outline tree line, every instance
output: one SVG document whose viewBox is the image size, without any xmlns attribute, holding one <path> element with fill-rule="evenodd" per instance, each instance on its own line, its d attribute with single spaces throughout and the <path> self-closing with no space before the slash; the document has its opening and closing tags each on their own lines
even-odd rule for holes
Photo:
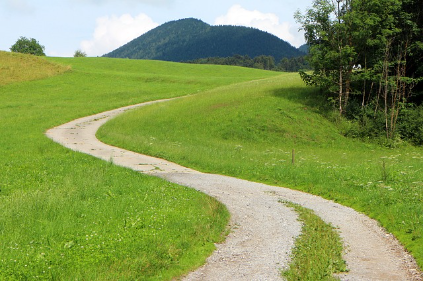
<svg viewBox="0 0 424 281">
<path fill-rule="evenodd" d="M 247 55 L 241 55 L 237 54 L 230 57 L 212 57 L 202 58 L 194 60 L 186 61 L 186 63 L 203 64 L 229 65 L 253 68 L 266 70 L 281 71 L 292 72 L 296 72 L 300 70 L 306 70 L 310 69 L 309 65 L 304 56 L 289 58 L 284 58 L 277 64 L 273 56 L 269 56 L 263 55 L 252 58 Z"/>
<path fill-rule="evenodd" d="M 354 134 L 374 137 L 383 133 L 386 138 L 392 140 L 398 138 L 408 139 L 418 144 L 422 144 L 422 84 L 423 64 L 422 1 L 418 0 L 314 0 L 313 6 L 304 13 L 296 12 L 295 19 L 301 24 L 309 50 L 307 60 L 314 72 L 300 72 L 302 78 L 307 84 L 320 87 L 324 97 L 330 100 L 336 108 L 340 117 L 356 121 L 361 127 Z"/>
</svg>

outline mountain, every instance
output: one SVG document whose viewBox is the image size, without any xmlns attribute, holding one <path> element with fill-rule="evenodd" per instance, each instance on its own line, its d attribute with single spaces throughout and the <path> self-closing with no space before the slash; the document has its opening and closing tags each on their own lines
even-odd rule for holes
<svg viewBox="0 0 424 281">
<path fill-rule="evenodd" d="M 305 44 L 301 45 L 298 49 L 299 51 L 305 54 L 308 54 L 309 50 L 309 46 L 308 44 Z"/>
<path fill-rule="evenodd" d="M 166 23 L 146 33 L 113 51 L 103 56 L 107 57 L 161 60 L 178 62 L 210 57 L 227 57 L 235 55 L 247 55 L 253 58 L 260 55 L 273 56 L 277 62 L 284 58 L 303 56 L 304 54 L 288 43 L 269 33 L 253 28 L 237 26 L 212 26 L 197 19 L 189 18 Z"/>
</svg>

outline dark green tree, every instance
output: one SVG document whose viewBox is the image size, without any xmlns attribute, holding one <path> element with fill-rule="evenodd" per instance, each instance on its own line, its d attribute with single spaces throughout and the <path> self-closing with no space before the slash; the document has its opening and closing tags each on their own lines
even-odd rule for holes
<svg viewBox="0 0 424 281">
<path fill-rule="evenodd" d="M 356 52 L 352 45 L 351 34 L 351 25 L 350 20 L 346 15 L 351 8 L 351 0 L 337 0 L 336 2 L 329 0 L 315 0 L 312 7 L 303 16 L 299 11 L 295 16 L 297 21 L 302 24 L 302 28 L 305 32 L 305 38 L 309 47 L 308 61 L 314 71 L 311 75 L 301 71 L 302 78 L 308 85 L 316 85 L 328 91 L 331 95 L 332 100 L 337 101 L 340 116 L 343 114 L 347 105 L 351 89 L 351 78 L 356 57 Z"/>
<path fill-rule="evenodd" d="M 375 120 L 384 120 L 385 136 L 390 139 L 395 138 L 397 121 L 401 111 L 410 100 L 416 96 L 422 95 L 422 91 L 417 87 L 422 81 L 422 1 L 416 0 L 315 0 L 311 9 L 307 10 L 305 14 L 298 12 L 295 16 L 305 32 L 305 38 L 309 47 L 308 61 L 313 70 L 312 74 L 301 72 L 301 76 L 307 84 L 319 86 L 328 93 L 337 106 L 341 116 L 345 116 L 351 107 L 357 113 L 359 111 L 353 107 L 359 102 L 363 112 L 370 112 L 370 107 L 373 108 Z M 354 106 L 349 105 L 352 97 Z"/>
<path fill-rule="evenodd" d="M 25 37 L 20 37 L 16 42 L 10 49 L 12 52 L 16 52 L 21 53 L 30 54 L 38 56 L 45 56 L 44 49 L 45 51 L 45 47 L 41 45 L 40 44 L 36 39 L 32 38 L 29 39 Z"/>
<path fill-rule="evenodd" d="M 259 69 L 270 70 L 274 69 L 275 67 L 275 62 L 273 57 L 272 56 L 268 56 L 263 55 L 256 57 L 254 59 L 254 67 Z"/>
</svg>

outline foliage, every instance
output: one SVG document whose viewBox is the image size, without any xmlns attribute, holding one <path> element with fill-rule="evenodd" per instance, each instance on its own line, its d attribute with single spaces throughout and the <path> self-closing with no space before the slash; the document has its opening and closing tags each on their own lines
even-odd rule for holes
<svg viewBox="0 0 424 281">
<path fill-rule="evenodd" d="M 327 224 L 311 210 L 290 202 L 281 202 L 292 208 L 299 214 L 299 219 L 303 224 L 301 235 L 296 240 L 295 247 L 292 253 L 292 261 L 290 262 L 289 269 L 283 272 L 283 276 L 289 281 L 310 281 L 321 280 L 334 281 L 340 279 L 333 277 L 333 274 L 347 271 L 346 264 L 342 257 L 343 249 L 343 243 L 335 228 L 331 225 Z"/>
<path fill-rule="evenodd" d="M 76 118 L 118 107 L 150 100 L 186 95 L 228 84 L 273 76 L 274 73 L 250 69 L 218 66 L 188 65 L 156 61 L 143 61 L 97 58 L 37 58 L 33 56 L 2 52 L 1 64 L 5 55 L 10 57 L 11 64 L 21 65 L 21 60 L 41 65 L 30 67 L 42 77 L 49 78 L 29 81 L 21 81 L 17 78 L 10 84 L 0 86 L 0 129 L 2 133 L 0 146 L 0 280 L 170 280 L 201 265 L 214 248 L 214 242 L 221 241 L 229 216 L 224 206 L 212 198 L 194 190 L 124 169 L 86 155 L 66 149 L 45 137 L 44 133 L 47 129 Z M 60 63 L 58 70 L 72 64 L 72 70 L 52 77 L 50 71 L 52 63 Z"/>
<path fill-rule="evenodd" d="M 212 57 L 196 59 L 196 60 L 187 61 L 187 63 L 204 64 L 230 65 L 261 69 L 268 70 L 280 71 L 295 72 L 301 69 L 305 70 L 309 68 L 309 67 L 303 56 L 301 57 L 287 58 L 283 58 L 277 66 L 273 57 L 261 55 L 252 59 L 247 55 L 235 55 L 231 57 Z"/>
<path fill-rule="evenodd" d="M 87 55 L 86 53 L 81 50 L 76 50 L 74 54 L 74 57 L 86 57 Z"/>
<path fill-rule="evenodd" d="M 296 72 L 302 70 L 310 70 L 310 67 L 308 62 L 306 61 L 305 56 L 300 56 L 302 57 L 290 58 L 283 58 L 280 62 L 277 68 L 278 70 L 290 72 Z"/>
<path fill-rule="evenodd" d="M 304 53 L 304 54 L 308 54 L 309 50 L 309 48 L 308 44 L 304 44 L 302 45 L 297 49 L 300 51 Z"/>
<path fill-rule="evenodd" d="M 302 25 L 309 48 L 308 60 L 313 70 L 313 74 L 301 72 L 302 79 L 309 85 L 315 85 L 325 90 L 338 109 L 340 116 L 352 115 L 349 110 L 357 111 L 356 106 L 368 112 L 367 106 L 374 105 L 374 119 L 383 114 L 384 118 L 384 125 L 382 129 L 388 139 L 396 139 L 400 133 L 402 138 L 408 138 L 408 134 L 404 134 L 404 130 L 398 130 L 399 116 L 404 104 L 409 103 L 422 104 L 422 2 L 415 0 L 372 0 L 341 0 L 337 1 L 323 0 L 315 0 L 311 9 L 307 10 L 305 14 L 297 13 L 296 18 Z"/>
<path fill-rule="evenodd" d="M 333 120 L 338 124 L 343 134 L 349 137 L 360 138 L 366 140 L 370 140 L 390 147 L 402 144 L 402 142 L 406 141 L 418 146 L 422 146 L 423 142 L 423 123 L 422 106 L 417 106 L 412 103 L 403 103 L 400 108 L 397 123 L 396 135 L 392 138 L 387 138 L 385 127 L 386 125 L 386 119 L 383 111 L 375 111 L 376 104 L 372 103 L 362 106 L 351 102 L 347 108 L 345 117 L 335 116 Z"/>
<path fill-rule="evenodd" d="M 166 23 L 144 34 L 123 46 L 105 55 L 106 57 L 162 60 L 179 62 L 212 57 L 229 57 L 239 54 L 243 56 L 246 55 L 253 58 L 261 55 L 274 57 L 275 61 L 280 61 L 284 57 L 290 58 L 305 55 L 288 43 L 271 34 L 252 28 L 237 26 L 211 26 L 199 20 L 193 19 L 184 19 Z"/>
<path fill-rule="evenodd" d="M 36 39 L 32 38 L 29 39 L 25 37 L 20 37 L 10 49 L 13 52 L 36 55 L 37 56 L 45 56 L 45 52 L 44 54 L 45 47 L 41 45 L 40 44 Z"/>
<path fill-rule="evenodd" d="M 401 136 L 416 145 L 423 145 L 423 106 L 416 106 L 413 104 L 403 104 L 400 110 L 398 118 L 398 131 Z"/>
<path fill-rule="evenodd" d="M 168 159 L 179 164 L 206 172 L 217 173 L 292 188 L 324 197 L 354 208 L 377 220 L 390 232 L 394 234 L 422 266 L 422 223 L 423 219 L 422 182 L 423 177 L 422 148 L 410 146 L 406 142 L 395 148 L 389 148 L 375 144 L 345 137 L 340 132 L 340 128 L 323 115 L 324 104 L 315 88 L 306 87 L 296 73 L 285 73 L 273 78 L 227 86 L 194 96 L 126 113 L 103 126 L 98 134 L 103 141 L 121 147 Z M 292 149 L 296 150 L 296 163 L 292 165 Z"/>
</svg>

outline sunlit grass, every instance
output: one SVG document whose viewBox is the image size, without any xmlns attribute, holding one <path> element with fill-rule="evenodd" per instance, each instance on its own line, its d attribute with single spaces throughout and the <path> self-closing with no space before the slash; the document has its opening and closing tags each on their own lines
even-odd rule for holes
<svg viewBox="0 0 424 281">
<path fill-rule="evenodd" d="M 49 62 L 43 58 L 31 55 L 26 55 L 18 53 L 12 53 L 0 51 L 0 86 L 6 85 L 12 83 L 18 82 L 35 80 L 54 76 L 70 70 L 69 66 L 63 66 Z"/>
<path fill-rule="evenodd" d="M 326 223 L 311 210 L 289 202 L 281 202 L 292 208 L 299 214 L 299 220 L 303 223 L 301 235 L 296 239 L 295 246 L 292 253 L 292 259 L 288 269 L 283 272 L 283 276 L 289 281 L 293 281 L 297 280 L 302 281 L 329 280 L 340 280 L 334 274 L 347 271 L 346 264 L 342 257 L 343 247 L 342 241 L 334 227 Z"/>
<path fill-rule="evenodd" d="M 389 232 L 393 233 L 414 256 L 422 267 L 422 167 L 422 148 L 405 144 L 395 150 L 343 137 L 336 126 L 321 115 L 316 89 L 305 87 L 296 73 L 283 75 L 265 80 L 226 86 L 194 96 L 148 107 L 128 113 L 109 122 L 99 131 L 98 136 L 106 142 L 135 151 L 165 158 L 189 167 L 208 172 L 224 174 L 251 180 L 284 186 L 316 194 L 354 208 L 378 220 Z M 291 164 L 293 148 L 295 152 L 295 163 Z"/>
<path fill-rule="evenodd" d="M 219 86 L 252 79 L 271 77 L 274 73 L 236 68 L 186 65 L 174 63 L 93 58 L 70 59 L 58 58 L 41 58 L 41 65 L 36 66 L 39 77 L 26 82 L 24 77 L 0 87 L 0 276 L 0 280 L 169 280 L 186 272 L 203 263 L 214 247 L 214 242 L 221 241 L 229 216 L 223 205 L 202 193 L 118 167 L 86 155 L 70 151 L 53 142 L 43 135 L 47 129 L 79 117 L 126 105 L 162 98 L 192 94 Z M 52 62 L 73 67 L 60 75 L 50 77 L 49 70 Z M 29 60 L 34 57 L 22 57 Z"/>
</svg>

